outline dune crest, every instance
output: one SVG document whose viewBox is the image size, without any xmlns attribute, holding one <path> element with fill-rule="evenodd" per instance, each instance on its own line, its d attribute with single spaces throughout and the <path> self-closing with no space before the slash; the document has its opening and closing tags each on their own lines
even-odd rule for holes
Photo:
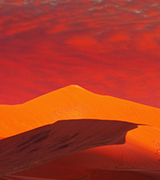
<svg viewBox="0 0 160 180">
<path fill-rule="evenodd" d="M 136 124 L 124 122 L 113 120 L 108 120 L 104 121 L 91 119 L 78 119 L 76 120 L 72 120 L 58 121 L 51 125 L 47 125 L 24 133 L 4 139 L 0 141 L 0 164 L 1 168 L 0 171 L 0 175 L 11 174 L 37 166 L 47 162 L 53 160 L 84 150 L 90 149 L 96 147 L 110 145 L 125 144 L 125 137 L 127 132 L 138 127 L 138 125 Z M 8 159 L 4 159 L 4 157 L 13 157 Z"/>
<path fill-rule="evenodd" d="M 76 85 L 71 85 L 52 92 L 39 97 L 20 105 L 0 105 L 0 122 L 2 126 L 0 136 L 4 137 L 8 137 L 17 134 L 42 126 L 53 123 L 60 119 L 64 120 L 67 119 L 108 119 L 112 120 L 113 119 L 134 123 L 141 124 L 146 124 L 160 129 L 160 123 L 159 119 L 160 115 L 160 109 L 148 106 L 117 98 L 95 94 L 80 87 Z"/>
</svg>

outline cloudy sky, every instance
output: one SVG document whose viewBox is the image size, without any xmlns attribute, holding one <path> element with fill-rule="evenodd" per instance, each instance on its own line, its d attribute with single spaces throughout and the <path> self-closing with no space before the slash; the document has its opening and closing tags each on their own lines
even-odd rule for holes
<svg viewBox="0 0 160 180">
<path fill-rule="evenodd" d="M 160 20 L 160 5 L 151 0 L 146 2 L 142 0 L 109 0 L 105 1 L 81 0 L 76 0 L 42 1 L 44 0 L 26 1 L 19 0 L 15 1 L 5 1 L 0 2 L 0 80 L 1 84 L 0 89 L 0 104 L 17 104 L 22 103 L 49 92 L 71 84 L 77 84 L 92 92 L 104 95 L 109 95 L 157 107 L 160 107 Z"/>
</svg>

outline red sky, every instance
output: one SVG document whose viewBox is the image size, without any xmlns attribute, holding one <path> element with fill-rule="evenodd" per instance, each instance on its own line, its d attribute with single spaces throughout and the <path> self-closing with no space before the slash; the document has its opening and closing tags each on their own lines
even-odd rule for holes
<svg viewBox="0 0 160 180">
<path fill-rule="evenodd" d="M 91 91 L 99 94 L 108 95 L 130 100 L 160 108 L 160 32 L 160 4 L 156 3 L 152 0 L 145 1 L 143 0 L 98 0 L 81 0 L 77 1 L 73 0 L 68 1 L 62 0 L 45 3 L 41 0 L 31 1 L 13 0 L 0 1 L 0 97 L 0 104 L 15 104 L 22 103 L 49 92 L 71 84 L 76 84 Z"/>
</svg>

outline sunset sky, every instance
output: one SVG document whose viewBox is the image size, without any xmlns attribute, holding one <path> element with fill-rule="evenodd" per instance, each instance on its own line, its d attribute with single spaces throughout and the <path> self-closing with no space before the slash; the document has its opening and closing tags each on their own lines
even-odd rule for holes
<svg viewBox="0 0 160 180">
<path fill-rule="evenodd" d="M 152 0 L 145 1 L 143 0 L 107 0 L 81 0 L 77 1 L 73 0 L 68 1 L 66 0 L 52 1 L 48 2 L 41 0 L 31 1 L 6 1 L 0 0 L 0 80 L 1 84 L 0 89 L 0 104 L 17 104 L 22 103 L 44 94 L 58 89 L 71 84 L 76 84 L 92 92 L 104 95 L 108 95 L 133 101 L 160 108 L 160 26 L 160 4 L 156 3 Z"/>
</svg>

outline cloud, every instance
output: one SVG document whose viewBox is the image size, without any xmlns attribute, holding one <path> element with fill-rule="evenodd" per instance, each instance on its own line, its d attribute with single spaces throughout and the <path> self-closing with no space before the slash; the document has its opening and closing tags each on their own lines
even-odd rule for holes
<svg viewBox="0 0 160 180">
<path fill-rule="evenodd" d="M 72 4 L 65 4 L 70 10 L 69 12 L 65 6 L 57 7 L 53 10 L 49 5 L 39 5 L 41 12 L 38 11 L 37 7 L 32 6 L 32 12 L 29 6 L 24 6 L 24 9 L 21 8 L 17 9 L 14 7 L 10 9 L 10 14 L 2 13 L 3 17 L 0 21 L 1 26 L 0 35 L 0 80 L 1 84 L 0 93 L 0 103 L 11 104 L 22 103 L 43 94 L 57 89 L 70 84 L 77 84 L 91 91 L 101 94 L 114 96 L 154 106 L 160 107 L 159 99 L 160 93 L 160 75 L 159 68 L 160 70 L 159 36 L 160 25 L 158 21 L 153 22 L 144 18 L 138 19 L 137 15 L 123 8 L 118 7 L 118 15 L 114 14 L 108 16 L 102 12 L 100 16 L 94 12 L 85 11 L 94 5 L 84 2 L 80 5 Z M 110 8 L 114 4 L 109 4 L 106 7 Z"/>
</svg>

